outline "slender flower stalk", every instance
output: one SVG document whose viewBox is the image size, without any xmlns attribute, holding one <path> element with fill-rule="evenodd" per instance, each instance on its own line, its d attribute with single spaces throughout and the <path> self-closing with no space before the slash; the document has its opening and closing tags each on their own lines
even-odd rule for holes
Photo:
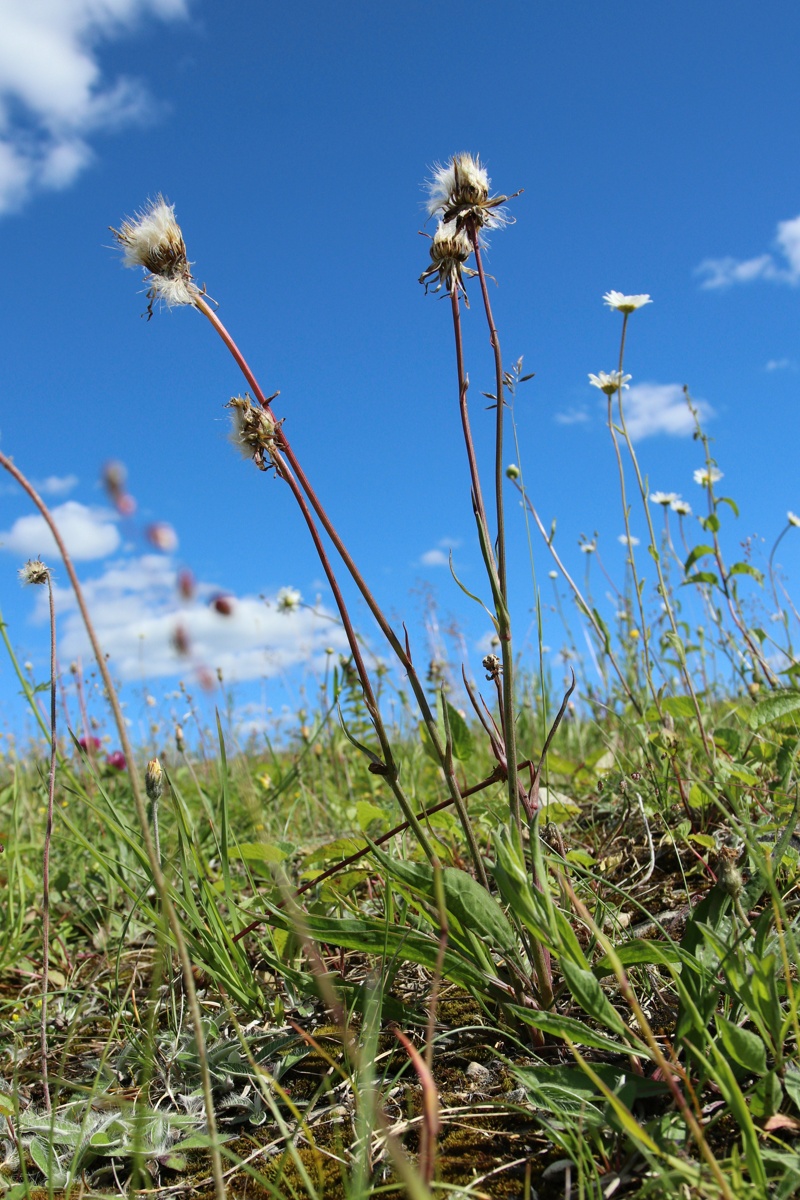
<svg viewBox="0 0 800 1200">
<path fill-rule="evenodd" d="M 144 845 L 161 908 L 176 945 L 192 1024 L 205 1107 L 216 1200 L 227 1200 L 219 1147 L 211 1083 L 201 1013 L 197 997 L 192 966 L 180 921 L 171 899 L 150 831 L 144 794 L 136 771 L 131 770 L 129 775 L 133 797 Z M 41 513 L 58 547 L 94 654 L 112 712 L 124 754 L 129 763 L 134 763 L 134 754 L 123 713 L 106 658 L 101 647 L 71 558 L 51 512 L 27 478 L 6 455 L 0 452 L 0 465 L 15 479 Z"/>
<path fill-rule="evenodd" d="M 261 470 L 272 464 L 291 488 L 308 525 L 329 580 L 334 576 L 302 494 L 316 513 L 407 674 L 462 824 L 478 877 L 488 885 L 485 868 L 461 794 L 452 759 L 441 742 L 438 727 L 423 687 L 413 666 L 410 652 L 394 633 L 334 527 L 296 457 L 280 423 L 275 420 L 270 406 L 276 395 L 266 397 L 236 343 L 191 277 L 184 243 L 172 209 L 160 196 L 137 220 L 144 225 L 145 233 L 137 232 L 137 221 L 127 221 L 114 233 L 124 252 L 125 265 L 142 267 L 147 273 L 150 314 L 155 299 L 164 299 L 167 304 L 191 304 L 208 319 L 236 361 L 262 411 L 261 415 L 243 398 L 234 398 L 235 439 L 242 452 L 250 452 Z M 335 592 L 346 629 L 350 628 L 355 662 L 386 761 L 381 766 L 398 800 L 402 794 L 388 741 L 349 618 L 337 584 Z M 409 802 L 404 799 L 400 804 L 407 819 L 414 817 Z M 434 857 L 431 845 L 423 833 L 421 843 L 429 857 Z M 163 231 L 164 245 L 154 245 L 154 238 L 159 229 Z M 414 826 L 418 837 L 422 827 Z M 175 280 L 183 286 L 173 287 Z"/>
<path fill-rule="evenodd" d="M 50 756 L 48 780 L 48 796 L 43 857 L 43 954 L 40 1029 L 40 1065 L 45 1107 L 49 1114 L 52 1110 L 48 1076 L 48 1045 L 47 1030 L 49 975 L 50 903 L 49 869 L 53 821 L 57 750 L 57 708 L 56 633 L 55 610 L 51 571 L 40 559 L 28 561 L 19 573 L 21 584 L 47 587 L 50 630 Z"/>
</svg>

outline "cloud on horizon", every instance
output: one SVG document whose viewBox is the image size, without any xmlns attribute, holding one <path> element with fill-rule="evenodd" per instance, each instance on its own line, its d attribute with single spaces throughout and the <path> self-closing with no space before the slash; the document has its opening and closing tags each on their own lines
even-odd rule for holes
<svg viewBox="0 0 800 1200">
<path fill-rule="evenodd" d="M 708 290 L 726 288 L 738 284 L 748 283 L 761 279 L 796 286 L 800 283 L 800 215 L 792 219 L 778 222 L 774 241 L 777 253 L 767 253 L 748 259 L 741 260 L 728 256 L 717 259 L 707 258 L 696 268 L 695 275 L 705 276 L 700 286 Z"/>
<path fill-rule="evenodd" d="M 83 590 L 103 651 L 109 655 L 113 674 L 124 681 L 188 676 L 197 671 L 221 672 L 228 683 L 274 676 L 297 665 L 323 665 L 326 647 L 347 652 L 345 633 L 330 621 L 331 613 L 319 606 L 316 613 L 305 606 L 282 612 L 272 596 L 267 604 L 262 597 L 226 595 L 232 611 L 227 617 L 214 610 L 212 599 L 222 590 L 209 583 L 199 584 L 193 601 L 182 601 L 178 594 L 176 565 L 168 555 L 147 554 L 110 563 L 98 578 L 84 582 Z M 59 615 L 59 654 L 62 660 L 91 659 L 91 650 L 71 588 L 55 585 L 56 608 Z M 47 597 L 37 593 L 36 620 L 47 621 Z M 179 625 L 185 636 L 189 653 L 179 654 L 175 647 L 175 633 Z"/>
<path fill-rule="evenodd" d="M 120 544 L 120 535 L 116 525 L 117 515 L 109 509 L 96 507 L 90 508 L 72 499 L 50 510 L 71 557 L 77 561 L 88 561 L 103 558 L 115 552 Z M 43 517 L 37 513 L 18 518 L 9 530 L 0 531 L 0 549 L 27 559 L 41 556 L 53 569 L 58 567 L 60 555 L 54 539 Z"/>
<path fill-rule="evenodd" d="M 66 189 L 94 158 L 89 139 L 99 131 L 116 129 L 149 118 L 154 104 L 141 81 L 128 77 L 104 79 L 97 49 L 102 42 L 122 37 L 147 18 L 170 20 L 186 16 L 188 0 L 2 0 L 3 37 L 0 41 L 0 214 L 17 211 L 37 192 Z"/>
</svg>

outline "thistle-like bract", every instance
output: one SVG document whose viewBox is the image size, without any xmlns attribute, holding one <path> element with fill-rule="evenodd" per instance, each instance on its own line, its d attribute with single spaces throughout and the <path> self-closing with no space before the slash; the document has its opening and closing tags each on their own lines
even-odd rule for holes
<svg viewBox="0 0 800 1200">
<path fill-rule="evenodd" d="M 508 223 L 511 218 L 499 208 L 508 201 L 509 197 L 504 195 L 490 197 L 490 182 L 486 169 L 478 158 L 463 152 L 453 156 L 444 164 L 436 164 L 427 186 L 429 197 L 427 206 L 430 216 L 439 213 L 444 224 L 454 220 L 459 231 L 470 223 L 476 231 L 485 228 L 498 228 Z"/>
<path fill-rule="evenodd" d="M 464 266 L 473 250 L 465 230 L 458 228 L 455 221 L 440 221 L 431 242 L 430 249 L 431 264 L 419 278 L 419 282 L 425 285 L 427 291 L 434 277 L 438 277 L 438 282 L 432 291 L 437 292 L 444 286 L 446 293 L 451 294 L 460 291 L 467 300 L 463 280 L 463 274 L 476 275 L 475 271 Z"/>
<path fill-rule="evenodd" d="M 131 267 L 141 266 L 147 273 L 148 291 L 151 313 L 153 301 L 161 298 L 168 306 L 193 304 L 201 291 L 193 281 L 182 232 L 175 218 L 174 206 L 169 205 L 160 194 L 134 217 L 125 219 L 119 229 L 110 229 L 123 250 L 124 265 Z"/>
<path fill-rule="evenodd" d="M 252 459 L 261 471 L 266 471 L 275 449 L 275 435 L 278 424 L 270 410 L 258 405 L 253 405 L 249 395 L 232 397 L 227 406 L 232 412 L 232 428 L 230 439 L 244 457 Z"/>
</svg>

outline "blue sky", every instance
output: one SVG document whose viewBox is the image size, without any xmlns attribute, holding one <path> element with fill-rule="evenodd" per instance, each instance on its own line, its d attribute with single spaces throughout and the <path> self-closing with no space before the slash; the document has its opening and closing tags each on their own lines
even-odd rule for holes
<svg viewBox="0 0 800 1200">
<path fill-rule="evenodd" d="M 459 432 L 449 305 L 424 294 L 416 279 L 427 264 L 422 185 L 432 164 L 461 149 L 483 156 L 497 192 L 525 191 L 512 205 L 516 223 L 490 238 L 495 313 L 507 363 L 521 356 L 537 377 L 523 388 L 515 409 L 527 485 L 569 566 L 583 570 L 578 537 L 599 531 L 605 562 L 621 578 L 623 521 L 602 400 L 587 375 L 616 366 L 620 318 L 601 303 L 605 291 L 648 292 L 654 302 L 632 317 L 626 359 L 638 452 L 652 488 L 679 492 L 698 510 L 703 497 L 691 474 L 703 461 L 678 402 L 684 383 L 704 405 L 725 487 L 742 507 L 730 544 L 754 535 L 762 559 L 800 501 L 796 466 L 800 215 L 798 8 L 780 0 L 760 14 L 744 0 L 623 4 L 464 1 L 456 10 L 437 2 L 213 5 L 205 0 L 4 0 L 0 10 L 0 229 L 5 276 L 0 447 L 45 490 L 69 532 L 113 664 L 134 695 L 161 698 L 201 663 L 243 683 L 237 695 L 250 717 L 296 699 L 305 663 L 320 671 L 337 632 L 306 609 L 280 614 L 274 599 L 287 586 L 329 610 L 331 598 L 287 488 L 241 461 L 227 442 L 226 400 L 245 388 L 233 364 L 197 313 L 179 308 L 146 320 L 141 280 L 122 268 L 108 229 L 160 191 L 175 205 L 196 271 L 276 404 L 297 453 L 383 604 L 415 630 L 420 659 L 428 655 L 420 622 L 426 586 L 434 588 L 442 626 L 458 621 L 475 674 L 488 627 L 441 566 L 450 549 L 465 584 L 482 588 Z M 0 479 L 0 603 L 13 645 L 43 679 L 47 653 L 40 597 L 19 588 L 15 572 L 28 556 L 51 551 L 24 495 Z M 492 387 L 492 365 L 477 295 L 464 327 L 475 431 L 489 466 L 491 414 L 483 413 L 480 392 Z M 512 585 L 517 630 L 527 631 L 533 597 L 524 523 L 511 503 Z M 97 481 L 107 460 L 124 461 L 137 513 L 121 521 Z M 56 564 L 62 661 L 86 654 L 62 572 Z M 16 685 L 5 658 L 0 661 L 0 726 L 19 727 Z M 180 540 L 176 552 L 158 554 L 142 533 L 151 522 L 169 522 Z M 199 596 L 176 617 L 175 572 L 193 571 Z M 192 631 L 192 663 L 176 659 L 168 640 L 178 618 Z M 800 565 L 800 531 L 789 531 L 778 556 L 790 579 Z M 233 619 L 208 608 L 218 592 L 236 598 Z M 551 565 L 540 542 L 533 542 L 541 582 Z"/>
</svg>

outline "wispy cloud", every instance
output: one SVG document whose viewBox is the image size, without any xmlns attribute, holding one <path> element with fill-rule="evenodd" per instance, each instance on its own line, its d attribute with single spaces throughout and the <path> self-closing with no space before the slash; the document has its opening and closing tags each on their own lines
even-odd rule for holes
<svg viewBox="0 0 800 1200">
<path fill-rule="evenodd" d="M 694 421 L 688 407 L 682 386 L 678 384 L 643 383 L 631 386 L 623 401 L 626 424 L 632 440 L 637 441 L 659 434 L 680 437 L 690 436 L 695 429 Z M 714 410 L 707 402 L 692 400 L 703 422 L 714 416 Z"/>
<path fill-rule="evenodd" d="M 770 372 L 784 370 L 797 370 L 797 363 L 793 360 L 787 357 L 777 359 L 770 359 L 765 365 L 765 371 Z"/>
<path fill-rule="evenodd" d="M 128 77 L 104 78 L 97 50 L 102 42 L 121 37 L 146 18 L 172 19 L 186 15 L 188 0 L 35 0 L 2 0 L 2 37 L 0 41 L 0 214 L 18 210 L 34 192 L 67 188 L 92 160 L 91 138 L 97 131 L 112 129 L 143 119 L 152 112 L 152 103 L 142 82 Z"/>
<path fill-rule="evenodd" d="M 230 602 L 230 615 L 219 614 L 209 601 L 220 589 L 209 583 L 200 583 L 191 602 L 179 600 L 175 563 L 166 555 L 145 555 L 110 563 L 99 578 L 85 582 L 84 591 L 103 650 L 111 656 L 112 669 L 121 680 L 181 676 L 201 666 L 214 671 L 220 669 L 228 682 L 273 676 L 299 664 L 323 663 L 326 646 L 346 650 L 346 640 L 341 629 L 330 622 L 330 613 L 320 607 L 318 616 L 304 607 L 282 612 L 273 595 L 268 605 L 261 597 L 226 594 Z M 68 588 L 56 586 L 56 604 L 60 622 L 60 653 L 65 660 L 90 656 L 90 649 L 73 594 Z M 174 642 L 178 624 L 184 632 L 189 651 L 188 655 L 178 655 Z M 36 595 L 38 619 L 46 619 L 46 597 Z"/>
<path fill-rule="evenodd" d="M 578 408 L 572 407 L 567 410 L 562 412 L 557 412 L 554 416 L 554 420 L 558 423 L 564 425 L 571 425 L 589 422 L 590 418 L 588 411 L 584 408 Z"/>
<path fill-rule="evenodd" d="M 797 286 L 800 282 L 800 215 L 792 219 L 778 222 L 774 241 L 776 253 L 765 253 L 755 257 L 741 260 L 728 256 L 717 259 L 710 258 L 703 261 L 696 269 L 696 274 L 704 277 L 700 286 L 706 289 L 719 289 L 760 279 Z"/>
<path fill-rule="evenodd" d="M 116 525 L 116 514 L 105 508 L 90 508 L 76 501 L 68 501 L 52 510 L 52 515 L 70 554 L 77 562 L 103 558 L 115 552 L 120 544 L 120 535 Z M 9 530 L 0 531 L 0 548 L 24 558 L 41 556 L 53 567 L 59 562 L 59 551 L 42 515 L 32 514 L 17 519 Z"/>
<path fill-rule="evenodd" d="M 34 481 L 34 486 L 39 493 L 44 496 L 57 497 L 66 495 L 76 487 L 79 481 L 77 475 L 71 474 L 63 477 L 52 475 L 42 480 Z"/>
</svg>

